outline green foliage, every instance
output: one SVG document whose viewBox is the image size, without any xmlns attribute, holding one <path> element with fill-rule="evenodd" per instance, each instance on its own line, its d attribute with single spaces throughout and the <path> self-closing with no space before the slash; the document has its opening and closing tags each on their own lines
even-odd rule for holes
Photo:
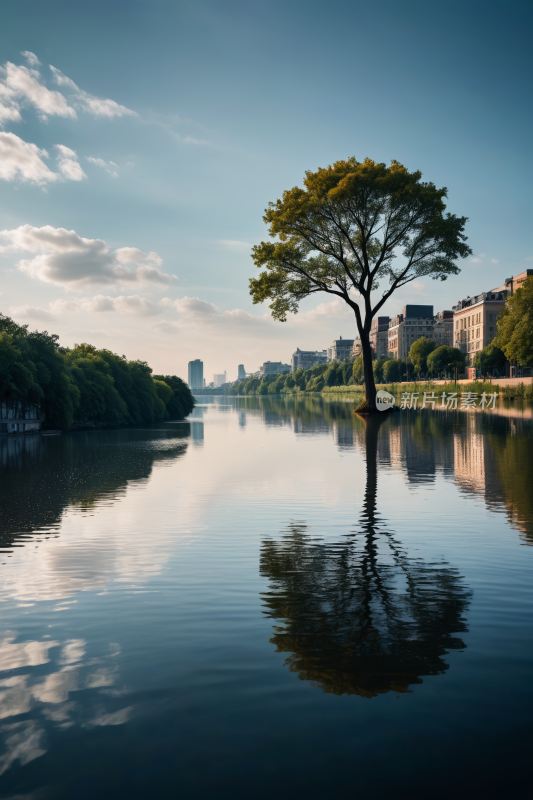
<svg viewBox="0 0 533 800">
<path fill-rule="evenodd" d="M 471 254 L 463 232 L 467 218 L 445 213 L 446 188 L 437 189 L 434 184 L 423 182 L 420 171 L 411 173 L 395 160 L 390 166 L 367 159 L 362 162 L 350 158 L 314 172 L 306 172 L 304 188 L 296 187 L 284 192 L 281 200 L 269 204 L 264 216 L 271 240 L 254 246 L 252 255 L 255 265 L 261 270 L 259 277 L 250 279 L 250 293 L 255 304 L 269 301 L 273 318 L 285 321 L 288 313 L 297 313 L 301 301 L 318 292 L 340 297 L 353 310 L 366 359 L 370 358 L 369 332 L 372 319 L 395 291 L 418 277 L 428 276 L 441 280 L 460 271 L 455 261 Z M 363 321 L 358 303 L 352 298 L 356 292 L 367 311 Z M 367 396 L 371 396 L 375 387 L 367 385 Z M 367 380 L 371 382 L 373 373 L 367 371 Z M 374 297 L 379 298 L 373 307 Z"/>
<path fill-rule="evenodd" d="M 384 367 L 387 361 L 390 360 L 390 357 L 376 359 L 373 363 L 374 378 L 377 385 L 383 383 L 384 377 Z"/>
<path fill-rule="evenodd" d="M 481 371 L 483 375 L 503 372 L 505 365 L 506 358 L 505 355 L 501 349 L 495 345 L 493 341 L 477 354 L 474 361 L 474 366 Z"/>
<path fill-rule="evenodd" d="M 437 347 L 434 341 L 423 336 L 422 336 L 411 345 L 409 352 L 409 356 L 414 368 L 415 373 L 419 375 L 423 373 L 427 372 L 427 358 L 432 351 Z"/>
<path fill-rule="evenodd" d="M 191 413 L 194 407 L 194 398 L 188 386 L 182 379 L 177 376 L 165 375 L 153 375 L 155 381 L 162 381 L 172 389 L 173 394 L 169 401 L 165 403 L 169 419 L 183 419 Z"/>
<path fill-rule="evenodd" d="M 105 349 L 99 351 L 92 345 L 84 343 L 71 349 L 60 349 L 57 336 L 38 331 L 28 332 L 28 326 L 19 326 L 7 317 L 0 315 L 0 395 L 8 402 L 40 403 L 45 420 L 45 427 L 67 430 L 73 426 L 90 426 L 113 427 L 130 424 L 148 424 L 172 416 L 181 418 L 190 412 L 195 404 L 188 387 L 176 376 L 166 376 L 164 381 L 152 378 L 151 369 L 145 362 L 129 361 Z"/>
<path fill-rule="evenodd" d="M 364 381 L 364 370 L 363 357 L 362 353 L 355 358 L 352 371 L 352 375 L 354 380 L 354 383 L 358 384 L 362 384 Z"/>
<path fill-rule="evenodd" d="M 507 299 L 505 306 L 500 313 L 497 321 L 498 333 L 492 343 L 502 350 L 506 357 L 511 363 L 527 367 L 533 360 L 533 275 L 525 280 L 522 288 L 517 289 L 515 293 Z"/>
<path fill-rule="evenodd" d="M 431 351 L 427 358 L 427 370 L 433 374 L 438 374 L 445 371 L 453 371 L 457 368 L 461 372 L 464 370 L 465 358 L 464 354 L 457 348 L 452 347 L 448 345 L 442 345 Z"/>
<path fill-rule="evenodd" d="M 396 382 L 401 380 L 402 374 L 402 366 L 400 361 L 396 359 L 392 358 L 387 360 L 383 366 L 383 378 L 385 382 Z"/>
</svg>

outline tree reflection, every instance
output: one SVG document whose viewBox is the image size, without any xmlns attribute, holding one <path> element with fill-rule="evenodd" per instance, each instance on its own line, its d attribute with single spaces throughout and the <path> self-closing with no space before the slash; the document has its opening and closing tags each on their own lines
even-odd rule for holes
<svg viewBox="0 0 533 800">
<path fill-rule="evenodd" d="M 148 481 L 155 463 L 177 459 L 185 454 L 190 436 L 190 423 L 182 423 L 178 429 L 166 430 L 134 429 L 114 431 L 96 431 L 82 432 L 55 437 L 27 436 L 0 437 L 0 547 L 10 546 L 19 535 L 46 528 L 57 529 L 66 507 L 76 507 L 81 511 L 89 511 L 102 501 L 112 502 L 124 495 L 130 482 L 140 483 Z"/>
<path fill-rule="evenodd" d="M 358 528 L 336 543 L 326 543 L 313 538 L 305 522 L 293 522 L 280 541 L 264 540 L 261 555 L 261 574 L 270 579 L 270 590 L 264 596 L 267 615 L 284 623 L 274 628 L 275 634 L 270 641 L 288 655 L 285 664 L 303 680 L 311 681 L 326 692 L 337 694 L 355 694 L 370 698 L 389 691 L 407 692 L 410 685 L 422 683 L 422 676 L 442 674 L 449 667 L 444 658 L 449 649 L 464 649 L 466 644 L 457 636 L 467 630 L 464 616 L 471 594 L 456 570 L 445 563 L 428 563 L 410 556 L 377 516 L 377 455 L 380 428 L 387 425 L 387 417 L 371 417 L 365 420 L 366 488 Z"/>
</svg>

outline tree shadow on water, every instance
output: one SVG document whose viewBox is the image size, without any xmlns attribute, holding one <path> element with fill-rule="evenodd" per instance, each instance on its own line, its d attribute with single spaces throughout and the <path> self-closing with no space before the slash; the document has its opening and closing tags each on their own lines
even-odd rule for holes
<svg viewBox="0 0 533 800">
<path fill-rule="evenodd" d="M 408 692 L 411 685 L 422 683 L 423 676 L 443 674 L 449 667 L 445 657 L 450 649 L 464 649 L 466 645 L 459 636 L 467 631 L 465 615 L 471 596 L 458 571 L 445 562 L 429 563 L 410 555 L 377 513 L 377 455 L 380 430 L 388 422 L 386 417 L 365 418 L 366 487 L 358 525 L 339 542 L 325 542 L 313 536 L 306 522 L 292 522 L 279 540 L 267 539 L 262 543 L 260 571 L 270 582 L 269 590 L 263 594 L 266 615 L 277 621 L 271 641 L 279 652 L 287 653 L 286 664 L 298 677 L 334 694 L 354 694 L 369 698 L 391 691 L 398 693 Z"/>
</svg>

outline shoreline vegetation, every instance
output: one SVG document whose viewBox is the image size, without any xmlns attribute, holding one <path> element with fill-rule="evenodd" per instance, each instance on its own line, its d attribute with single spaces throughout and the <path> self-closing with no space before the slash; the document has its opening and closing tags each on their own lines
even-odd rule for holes
<svg viewBox="0 0 533 800">
<path fill-rule="evenodd" d="M 117 428 L 134 425 L 148 425 L 168 419 L 182 419 L 191 413 L 195 405 L 191 390 L 179 376 L 155 375 L 146 362 L 127 358 L 86 343 L 76 344 L 74 348 L 60 347 L 57 334 L 28 330 L 28 325 L 20 326 L 8 317 L 0 314 L 0 402 L 17 413 L 29 406 L 38 406 L 44 429 L 74 430 L 96 428 Z"/>
<path fill-rule="evenodd" d="M 336 361 L 287 374 L 260 377 L 252 376 L 223 390 L 222 394 L 242 396 L 280 394 L 321 393 L 325 395 L 347 395 L 360 402 L 366 398 L 361 356 L 357 358 L 348 358 L 343 362 Z M 387 362 L 378 358 L 374 363 L 375 382 L 376 388 L 386 390 L 399 399 L 402 393 L 419 392 L 422 399 L 423 392 L 434 392 L 435 396 L 440 398 L 444 392 L 457 392 L 459 399 L 464 392 L 492 394 L 496 392 L 505 399 L 521 399 L 533 402 L 533 385 L 499 386 L 496 376 L 490 381 L 481 379 L 467 383 L 456 384 L 452 377 L 448 378 L 449 383 L 436 385 L 431 379 L 405 382 L 384 380 L 384 366 Z M 209 394 L 204 389 L 200 394 Z"/>
</svg>

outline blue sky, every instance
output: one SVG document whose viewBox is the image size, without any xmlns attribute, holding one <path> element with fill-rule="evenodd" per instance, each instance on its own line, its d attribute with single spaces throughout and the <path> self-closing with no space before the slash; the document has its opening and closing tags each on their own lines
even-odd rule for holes
<svg viewBox="0 0 533 800">
<path fill-rule="evenodd" d="M 267 236 L 262 216 L 267 203 L 302 181 L 304 172 L 352 155 L 387 162 L 395 158 L 449 191 L 448 210 L 469 217 L 467 232 L 476 260 L 461 262 L 462 273 L 443 284 L 426 279 L 402 290 L 385 309 L 393 315 L 407 302 L 433 303 L 436 311 L 450 307 L 462 296 L 486 290 L 533 264 L 530 236 L 531 130 L 531 3 L 522 2 L 327 2 L 256 2 L 136 0 L 81 3 L 32 1 L 5 5 L 0 33 L 0 101 L 4 108 L 0 142 L 0 310 L 21 322 L 59 333 L 63 344 L 86 341 L 147 361 L 157 370 L 185 375 L 188 359 L 203 358 L 207 376 L 225 370 L 234 378 L 240 362 L 253 371 L 266 359 L 288 361 L 295 347 L 324 349 L 336 335 L 353 336 L 356 327 L 349 313 L 326 297 L 305 303 L 300 314 L 285 324 L 271 322 L 267 309 L 251 305 L 247 280 L 255 274 L 249 247 Z"/>
</svg>

